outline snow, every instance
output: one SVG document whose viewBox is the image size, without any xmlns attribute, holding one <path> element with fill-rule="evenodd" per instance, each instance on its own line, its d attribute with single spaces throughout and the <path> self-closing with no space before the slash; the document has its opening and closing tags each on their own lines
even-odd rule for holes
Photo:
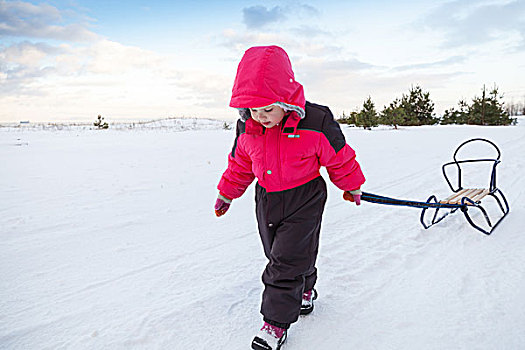
<svg viewBox="0 0 525 350">
<path fill-rule="evenodd" d="M 0 127 L 0 349 L 246 349 L 262 324 L 259 307 L 262 284 L 259 279 L 265 263 L 254 216 L 253 185 L 222 219 L 213 216 L 217 184 L 233 142 L 235 130 L 222 130 L 223 123 L 196 122 L 190 130 L 173 127 L 113 128 L 94 131 L 87 127 L 41 128 L 30 127 Z M 502 162 L 498 167 L 498 184 L 510 202 L 511 212 L 490 237 L 475 231 L 458 212 L 428 230 L 421 228 L 418 209 L 364 203 L 359 207 L 342 200 L 342 192 L 331 184 L 324 219 L 318 263 L 319 272 L 318 293 L 314 312 L 291 326 L 285 349 L 525 349 L 525 236 L 523 227 L 525 214 L 525 124 L 512 127 L 444 126 L 365 130 L 342 126 L 348 142 L 355 149 L 368 181 L 363 190 L 383 195 L 424 201 L 432 193 L 443 199 L 450 193 L 441 173 L 441 164 L 450 161 L 458 144 L 475 136 L 493 140 L 502 150 Z M 490 180 L 487 172 L 482 181 Z"/>
</svg>

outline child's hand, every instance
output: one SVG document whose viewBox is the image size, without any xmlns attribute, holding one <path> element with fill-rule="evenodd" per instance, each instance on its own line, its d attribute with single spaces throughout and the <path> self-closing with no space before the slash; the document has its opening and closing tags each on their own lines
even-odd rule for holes
<svg viewBox="0 0 525 350">
<path fill-rule="evenodd" d="M 358 190 L 346 191 L 344 192 L 343 196 L 344 200 L 349 200 L 347 201 L 355 202 L 358 207 L 361 203 L 361 198 L 362 192 L 360 189 L 356 189 Z"/>
<path fill-rule="evenodd" d="M 216 216 L 219 217 L 225 214 L 228 210 L 232 201 L 232 200 L 228 198 L 223 195 L 219 194 L 214 207 Z"/>
</svg>

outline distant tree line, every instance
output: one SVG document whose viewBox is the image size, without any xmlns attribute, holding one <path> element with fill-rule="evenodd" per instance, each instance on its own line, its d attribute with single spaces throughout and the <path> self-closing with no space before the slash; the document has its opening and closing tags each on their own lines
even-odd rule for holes
<svg viewBox="0 0 525 350">
<path fill-rule="evenodd" d="M 506 104 L 506 110 L 509 114 L 510 116 L 514 116 L 525 115 L 525 97 L 523 102 L 514 103 L 516 102 L 512 101 L 511 102 Z"/>
<path fill-rule="evenodd" d="M 429 92 L 424 92 L 420 86 L 410 87 L 409 92 L 396 99 L 388 105 L 384 107 L 382 111 L 378 112 L 370 96 L 365 100 L 361 109 L 352 112 L 348 115 L 344 114 L 337 120 L 341 123 L 353 125 L 367 129 L 380 125 L 390 125 L 397 129 L 398 126 L 410 126 L 444 124 L 494 125 L 507 125 L 516 124 L 517 119 L 510 117 L 525 113 L 524 108 L 521 104 L 504 107 L 503 96 L 499 93 L 496 85 L 488 92 L 484 86 L 480 97 L 474 97 L 470 103 L 460 99 L 457 107 L 453 107 L 444 111 L 443 117 L 436 117 L 434 110 L 434 104 L 430 98 Z"/>
</svg>

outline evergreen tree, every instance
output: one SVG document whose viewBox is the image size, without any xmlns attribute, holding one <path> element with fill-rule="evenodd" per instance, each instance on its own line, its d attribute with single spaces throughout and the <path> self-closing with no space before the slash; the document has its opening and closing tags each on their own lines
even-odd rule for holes
<svg viewBox="0 0 525 350">
<path fill-rule="evenodd" d="M 487 93 L 485 86 L 483 88 L 481 97 L 474 97 L 472 106 L 470 108 L 470 114 L 468 120 L 468 124 L 485 125 L 508 125 L 513 123 L 514 119 L 509 117 L 509 113 L 505 110 L 503 100 L 503 95 L 499 95 L 498 88 L 496 84 L 491 91 Z"/>
<path fill-rule="evenodd" d="M 434 104 L 430 98 L 429 92 L 423 92 L 420 86 L 410 88 L 408 95 L 403 94 L 401 99 L 397 99 L 392 102 L 389 107 L 385 107 L 382 112 L 381 119 L 381 123 L 388 125 L 393 125 L 396 129 L 398 125 L 408 126 L 421 125 L 432 125 L 437 123 L 440 120 L 434 116 Z"/>
<path fill-rule="evenodd" d="M 423 92 L 420 86 L 416 86 L 411 88 L 408 96 L 404 95 L 401 100 L 401 105 L 409 117 L 408 123 L 405 125 L 432 125 L 437 123 L 439 119 L 434 117 L 434 103 L 430 99 L 429 92 Z"/>
<path fill-rule="evenodd" d="M 390 125 L 397 129 L 398 125 L 406 125 L 409 119 L 407 114 L 405 110 L 401 105 L 401 101 L 399 99 L 395 99 L 387 108 L 386 105 L 380 115 L 380 123 L 384 125 Z"/>
<path fill-rule="evenodd" d="M 359 113 L 357 113 L 357 121 L 356 126 L 361 126 L 366 129 L 371 129 L 369 128 L 378 126 L 379 122 L 378 114 L 375 109 L 375 105 L 372 100 L 370 96 L 363 102 L 363 107 Z"/>
<path fill-rule="evenodd" d="M 445 125 L 448 124 L 467 124 L 470 111 L 470 107 L 468 105 L 463 99 L 458 102 L 458 107 L 457 111 L 453 106 L 450 110 L 445 110 L 444 114 L 441 120 L 441 124 Z"/>
<path fill-rule="evenodd" d="M 510 118 L 508 110 L 504 109 L 503 96 L 499 94 L 497 86 L 495 86 L 488 93 L 484 85 L 481 97 L 474 97 L 470 106 L 463 100 L 459 101 L 457 110 L 453 108 L 446 110 L 441 121 L 441 124 L 459 124 L 482 125 L 504 125 L 515 124 L 518 120 L 515 118 Z"/>
<path fill-rule="evenodd" d="M 104 118 L 100 115 L 98 115 L 97 120 L 98 121 L 94 122 L 94 126 L 95 126 L 99 129 L 108 129 L 109 127 L 108 123 L 106 122 L 104 122 Z"/>
</svg>

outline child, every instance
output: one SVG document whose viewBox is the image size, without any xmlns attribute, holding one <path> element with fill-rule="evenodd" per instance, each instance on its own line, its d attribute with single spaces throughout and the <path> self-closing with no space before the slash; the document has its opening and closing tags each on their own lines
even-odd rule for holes
<svg viewBox="0 0 525 350">
<path fill-rule="evenodd" d="M 218 185 L 219 193 L 215 206 L 216 216 L 223 216 L 229 208 L 232 200 L 241 196 L 254 179 L 258 179 L 256 187 L 256 217 L 265 255 L 269 260 L 261 278 L 265 286 L 262 298 L 261 311 L 265 322 L 252 343 L 252 349 L 277 350 L 284 343 L 290 323 L 296 322 L 300 314 L 309 314 L 313 309 L 313 301 L 318 297 L 314 287 L 317 277 L 316 262 L 322 216 L 327 196 L 326 184 L 319 172 L 320 166 L 326 166 L 331 181 L 344 192 L 344 199 L 360 204 L 360 187 L 365 180 L 352 148 L 347 144 L 338 124 L 327 107 L 305 101 L 302 85 L 295 80 L 290 61 L 285 51 L 277 46 L 261 46 L 248 49 L 239 64 L 232 92 L 230 106 L 238 109 L 240 114 L 233 148 L 228 158 L 228 166 Z"/>
</svg>

